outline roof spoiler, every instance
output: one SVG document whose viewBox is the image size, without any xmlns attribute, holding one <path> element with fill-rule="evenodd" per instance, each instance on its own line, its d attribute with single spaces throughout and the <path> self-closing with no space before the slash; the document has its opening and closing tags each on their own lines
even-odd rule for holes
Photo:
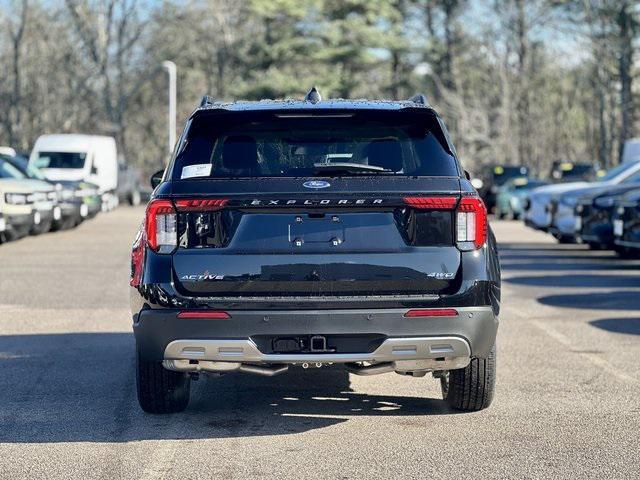
<svg viewBox="0 0 640 480">
<path fill-rule="evenodd" d="M 430 106 L 430 105 L 425 95 L 421 93 L 418 93 L 408 99 L 408 101 L 422 105 L 426 106 Z"/>
<path fill-rule="evenodd" d="M 205 107 L 214 105 L 215 101 L 213 97 L 209 95 L 204 95 L 202 98 L 199 106 L 201 107 Z"/>
</svg>

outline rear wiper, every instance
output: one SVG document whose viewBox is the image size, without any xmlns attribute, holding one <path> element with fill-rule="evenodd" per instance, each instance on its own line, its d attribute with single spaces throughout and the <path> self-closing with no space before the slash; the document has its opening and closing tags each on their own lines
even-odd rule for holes
<svg viewBox="0 0 640 480">
<path fill-rule="evenodd" d="M 352 173 L 370 173 L 381 174 L 394 173 L 391 170 L 376 166 L 356 163 L 342 162 L 335 162 L 331 163 L 318 163 L 314 164 L 315 172 L 324 174 L 329 173 L 343 173 L 347 174 Z"/>
</svg>

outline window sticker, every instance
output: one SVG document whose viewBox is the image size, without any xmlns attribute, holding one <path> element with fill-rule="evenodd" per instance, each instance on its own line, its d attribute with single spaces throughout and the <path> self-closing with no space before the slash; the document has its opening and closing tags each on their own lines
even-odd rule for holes
<svg viewBox="0 0 640 480">
<path fill-rule="evenodd" d="M 181 179 L 190 178 L 200 177 L 204 177 L 209 176 L 211 172 L 212 166 L 211 164 L 197 164 L 193 165 L 189 165 L 182 168 Z"/>
</svg>

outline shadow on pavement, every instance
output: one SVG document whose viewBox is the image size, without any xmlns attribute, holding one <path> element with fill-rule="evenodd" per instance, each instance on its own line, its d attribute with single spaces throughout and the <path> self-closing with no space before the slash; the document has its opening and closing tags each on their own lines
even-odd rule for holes
<svg viewBox="0 0 640 480">
<path fill-rule="evenodd" d="M 604 251 L 593 251 L 577 245 L 567 247 L 563 245 L 535 244 L 507 244 L 501 243 L 499 246 L 499 252 L 502 260 L 527 260 L 538 261 L 542 260 L 553 261 L 564 261 L 568 260 L 587 261 L 613 261 L 621 259 L 614 252 Z M 526 245 L 525 249 L 522 245 Z"/>
<path fill-rule="evenodd" d="M 441 399 L 387 395 L 368 395 L 351 391 L 349 376 L 343 369 L 333 368 L 307 372 L 297 368 L 277 377 L 265 378 L 242 374 L 230 375 L 218 378 L 204 378 L 192 384 L 192 402 L 185 413 L 165 416 L 143 414 L 137 405 L 134 376 L 134 343 L 132 333 L 79 333 L 65 334 L 0 336 L 0 442 L 10 443 L 83 442 L 114 442 L 153 439 L 180 439 L 221 438 L 299 433 L 344 422 L 355 416 L 391 416 L 452 414 Z"/>
<path fill-rule="evenodd" d="M 524 262 L 514 261 L 510 258 L 508 259 L 501 259 L 501 267 L 503 271 L 574 271 L 636 271 L 640 270 L 640 264 L 622 260 L 608 259 L 596 262 L 588 258 L 582 258 L 581 261 L 565 261 L 567 257 L 563 257 L 553 262 L 547 261 L 542 263 L 528 260 Z"/>
<path fill-rule="evenodd" d="M 613 291 L 611 292 L 591 292 L 579 294 L 562 294 L 545 296 L 538 298 L 538 302 L 545 305 L 557 307 L 583 309 L 606 310 L 636 310 L 640 309 L 640 293 L 637 291 Z"/>
<path fill-rule="evenodd" d="M 609 319 L 602 319 L 589 322 L 590 325 L 611 332 L 616 333 L 636 335 L 640 335 L 640 318 L 611 318 Z"/>
<path fill-rule="evenodd" d="M 523 276 L 507 278 L 504 281 L 512 284 L 530 286 L 543 287 L 555 287 L 610 288 L 631 288 L 640 287 L 640 277 L 628 275 L 600 275 L 578 274 L 570 275 Z"/>
</svg>

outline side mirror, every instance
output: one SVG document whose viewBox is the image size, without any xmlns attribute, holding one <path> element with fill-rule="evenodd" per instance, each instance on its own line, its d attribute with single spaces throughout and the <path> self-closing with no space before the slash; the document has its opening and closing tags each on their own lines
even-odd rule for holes
<svg viewBox="0 0 640 480">
<path fill-rule="evenodd" d="M 155 189 L 162 181 L 164 173 L 164 169 L 156 172 L 151 176 L 150 182 L 153 189 Z"/>
<path fill-rule="evenodd" d="M 91 166 L 91 171 L 89 172 L 93 175 L 97 175 L 98 174 L 98 170 L 96 166 L 94 165 Z"/>
</svg>

